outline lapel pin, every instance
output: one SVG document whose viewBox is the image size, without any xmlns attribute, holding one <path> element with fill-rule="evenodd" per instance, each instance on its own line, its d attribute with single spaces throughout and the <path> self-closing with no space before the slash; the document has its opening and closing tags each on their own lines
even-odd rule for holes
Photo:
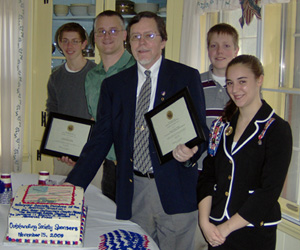
<svg viewBox="0 0 300 250">
<path fill-rule="evenodd" d="M 163 97 L 161 97 L 161 101 L 164 101 L 165 100 L 164 95 L 165 97 L 166 93 L 165 91 L 162 91 L 161 94 Z"/>
<path fill-rule="evenodd" d="M 232 134 L 233 130 L 232 126 L 230 126 L 226 129 L 225 134 L 227 136 L 228 136 Z"/>
</svg>

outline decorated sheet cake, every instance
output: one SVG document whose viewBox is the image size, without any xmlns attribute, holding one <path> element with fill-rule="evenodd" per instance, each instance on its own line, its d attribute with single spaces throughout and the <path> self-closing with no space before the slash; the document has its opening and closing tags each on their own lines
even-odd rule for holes
<svg viewBox="0 0 300 250">
<path fill-rule="evenodd" d="M 69 185 L 47 186 L 49 185 L 31 185 L 27 186 L 21 186 L 18 190 L 8 216 L 8 227 L 7 240 L 12 242 L 31 243 L 55 244 L 64 245 L 81 245 L 83 240 L 83 235 L 86 213 L 84 205 L 84 192 L 82 188 Z"/>
</svg>

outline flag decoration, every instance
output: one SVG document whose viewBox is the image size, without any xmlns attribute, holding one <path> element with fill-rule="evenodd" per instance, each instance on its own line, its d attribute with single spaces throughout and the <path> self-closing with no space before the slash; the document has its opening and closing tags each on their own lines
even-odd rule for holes
<svg viewBox="0 0 300 250">
<path fill-rule="evenodd" d="M 242 11 L 242 16 L 239 20 L 242 29 L 246 21 L 247 26 L 248 25 L 249 25 L 253 19 L 254 15 L 259 19 L 261 19 L 261 10 L 260 3 L 261 5 L 261 0 L 240 0 L 241 7 Z"/>
</svg>

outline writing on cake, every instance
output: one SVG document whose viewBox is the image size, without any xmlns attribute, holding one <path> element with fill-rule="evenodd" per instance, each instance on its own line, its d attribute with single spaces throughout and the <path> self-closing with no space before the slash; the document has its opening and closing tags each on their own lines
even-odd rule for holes
<svg viewBox="0 0 300 250">
<path fill-rule="evenodd" d="M 32 185 L 27 186 L 21 186 L 18 190 L 15 198 L 10 210 L 8 220 L 8 233 L 6 238 L 8 241 L 30 243 L 61 244 L 78 245 L 82 243 L 86 216 L 86 210 L 84 206 L 84 193 L 82 188 L 69 185 L 46 186 Z"/>
</svg>

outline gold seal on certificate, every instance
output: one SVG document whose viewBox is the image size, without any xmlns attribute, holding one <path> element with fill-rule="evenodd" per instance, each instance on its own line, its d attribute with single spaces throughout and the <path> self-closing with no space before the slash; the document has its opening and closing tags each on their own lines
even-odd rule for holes
<svg viewBox="0 0 300 250">
<path fill-rule="evenodd" d="M 95 122 L 91 120 L 70 116 L 52 112 L 50 112 L 48 119 L 46 128 L 43 137 L 40 149 L 41 153 L 58 157 L 67 156 L 73 160 L 77 160 L 83 148 L 83 147 L 90 137 L 93 126 Z"/>
<path fill-rule="evenodd" d="M 73 125 L 69 125 L 67 128 L 68 132 L 69 130 L 70 132 L 74 130 L 74 126 Z"/>
<path fill-rule="evenodd" d="M 147 122 L 151 135 L 154 141 L 155 147 L 161 164 L 173 158 L 172 152 L 178 144 L 184 144 L 190 148 L 206 140 L 193 104 L 188 88 L 187 87 L 182 90 L 156 107 L 144 115 Z"/>
<path fill-rule="evenodd" d="M 167 117 L 170 121 L 173 117 L 173 112 L 169 110 L 167 113 Z"/>
</svg>

